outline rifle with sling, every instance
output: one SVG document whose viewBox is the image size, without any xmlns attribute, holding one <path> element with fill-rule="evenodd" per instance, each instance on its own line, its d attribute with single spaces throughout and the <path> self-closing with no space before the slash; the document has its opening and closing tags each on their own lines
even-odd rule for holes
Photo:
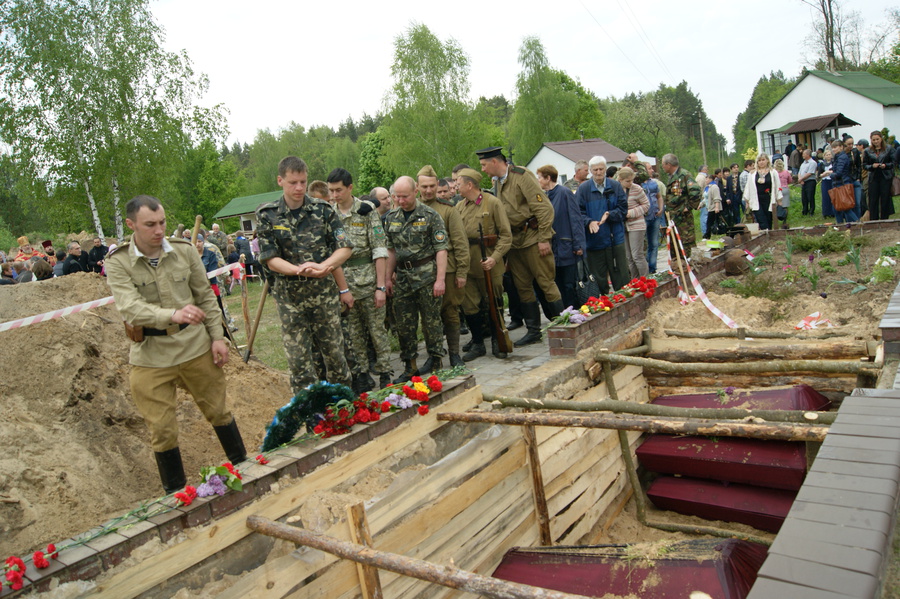
<svg viewBox="0 0 900 599">
<path fill-rule="evenodd" d="M 501 352 L 511 353 L 513 350 L 513 345 L 510 339 L 504 320 L 498 313 L 498 306 L 494 291 L 492 277 L 490 271 L 484 271 L 486 292 L 488 297 L 489 315 L 492 330 L 494 335 L 498 342 L 498 347 Z M 479 238 L 479 244 L 483 261 L 487 259 L 487 254 L 485 242 L 485 237 L 482 224 L 478 224 Z M 495 268 L 499 267 L 499 264 L 495 264 Z"/>
</svg>

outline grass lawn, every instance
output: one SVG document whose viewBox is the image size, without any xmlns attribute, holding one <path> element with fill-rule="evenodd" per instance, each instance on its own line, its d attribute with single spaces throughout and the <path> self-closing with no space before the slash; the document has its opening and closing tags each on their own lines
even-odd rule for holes
<svg viewBox="0 0 900 599">
<path fill-rule="evenodd" d="M 274 299 L 270 296 L 266 299 L 253 347 L 253 355 L 268 366 L 280 370 L 287 371 L 287 360 L 284 352 L 281 334 L 280 320 L 277 313 Z M 233 334 L 236 342 L 239 346 L 245 346 L 247 342 L 248 328 L 243 319 L 240 286 L 236 285 L 231 295 L 223 298 L 231 315 L 240 329 Z M 248 279 L 248 310 L 250 319 L 254 319 L 259 305 L 262 294 L 263 284 L 256 279 Z"/>
</svg>

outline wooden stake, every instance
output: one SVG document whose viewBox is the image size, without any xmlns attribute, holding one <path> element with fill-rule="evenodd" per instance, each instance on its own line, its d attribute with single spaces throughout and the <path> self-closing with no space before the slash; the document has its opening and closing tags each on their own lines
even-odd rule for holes
<svg viewBox="0 0 900 599">
<path fill-rule="evenodd" d="M 765 361 L 734 363 L 675 363 L 647 358 L 628 356 L 607 352 L 594 357 L 599 361 L 607 361 L 618 364 L 636 365 L 647 369 L 677 373 L 701 372 L 714 373 L 758 373 L 781 372 L 808 372 L 857 373 L 863 370 L 870 370 L 874 368 L 871 364 L 851 361 L 831 360 L 799 360 Z"/>
<path fill-rule="evenodd" d="M 251 354 L 253 345 L 263 310 L 265 302 L 270 286 L 270 279 L 266 279 L 257 309 L 254 322 L 250 331 L 246 350 L 243 359 L 245 363 L 248 362 Z"/>
<path fill-rule="evenodd" d="M 248 292 L 246 277 L 245 255 L 241 253 L 239 261 L 241 265 L 242 276 L 240 281 L 241 291 L 241 304 L 244 323 L 244 329 L 247 333 L 250 329 L 251 323 L 249 315 Z"/>
<path fill-rule="evenodd" d="M 191 245 L 195 247 L 198 236 L 200 227 L 203 219 L 202 215 L 197 215 L 195 218 L 195 222 L 194 227 L 192 231 L 191 238 Z"/>
<path fill-rule="evenodd" d="M 670 238 L 671 244 L 675 251 L 676 263 L 679 271 L 684 292 L 689 295 L 689 283 L 684 274 L 684 271 L 681 259 L 681 249 L 678 242 L 678 238 L 674 230 L 670 226 L 667 229 L 667 234 Z M 668 222 L 672 222 L 669 214 L 667 212 L 667 218 Z"/>
<path fill-rule="evenodd" d="M 649 416 L 664 416 L 691 419 L 713 419 L 736 420 L 751 418 L 774 422 L 813 423 L 823 425 L 832 424 L 837 416 L 837 412 L 825 412 L 781 410 L 755 410 L 740 408 L 685 408 L 652 404 L 643 404 L 611 400 L 603 400 L 587 402 L 564 400 L 543 400 L 524 398 L 505 397 L 485 394 L 482 399 L 487 402 L 491 402 L 506 407 L 587 412 L 595 412 L 606 411 L 616 413 L 635 414 Z"/>
<path fill-rule="evenodd" d="M 541 546 L 552 546 L 553 542 L 550 529 L 549 509 L 547 504 L 537 441 L 533 426 L 525 425 L 522 430 L 527 450 L 532 478 L 536 517 L 539 525 Z"/>
<path fill-rule="evenodd" d="M 250 529 L 260 533 L 324 551 L 340 557 L 447 587 L 498 599 L 589 599 L 587 597 L 505 581 L 462 570 L 452 566 L 441 566 L 422 560 L 366 547 L 279 523 L 254 515 L 247 518 L 246 524 Z"/>
<path fill-rule="evenodd" d="M 367 547 L 373 547 L 374 544 L 369 529 L 365 510 L 363 502 L 347 506 L 349 528 L 351 540 L 356 544 Z M 357 567 L 363 599 L 383 599 L 384 595 L 381 586 L 378 568 L 357 561 Z"/>
<path fill-rule="evenodd" d="M 527 425 L 561 427 L 576 426 L 603 429 L 636 431 L 677 435 L 725 436 L 794 441 L 823 441 L 828 431 L 828 427 L 786 423 L 759 424 L 740 421 L 727 421 L 675 418 L 608 415 L 600 415 L 584 413 L 558 414 L 551 413 L 529 414 L 518 414 L 471 412 L 450 412 L 437 414 L 437 420 L 522 426 Z"/>
</svg>

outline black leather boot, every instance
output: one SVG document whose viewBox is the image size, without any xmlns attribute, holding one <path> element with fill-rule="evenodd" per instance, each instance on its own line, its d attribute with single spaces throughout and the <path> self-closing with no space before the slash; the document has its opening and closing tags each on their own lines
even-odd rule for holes
<svg viewBox="0 0 900 599">
<path fill-rule="evenodd" d="M 480 312 L 475 314 L 466 316 L 466 320 L 469 328 L 472 333 L 472 340 L 461 359 L 465 362 L 469 362 L 482 356 L 486 355 L 486 350 L 484 346 L 483 321 L 483 314 Z"/>
<path fill-rule="evenodd" d="M 213 427 L 217 436 L 228 459 L 233 465 L 243 461 L 247 458 L 246 452 L 242 438 L 237 426 L 236 421 L 233 418 L 229 425 Z"/>
<path fill-rule="evenodd" d="M 507 352 L 500 351 L 499 344 L 497 337 L 493 336 L 491 337 L 492 355 L 495 357 L 501 359 L 505 359 L 509 356 Z"/>
<path fill-rule="evenodd" d="M 441 357 L 434 357 L 429 355 L 429 356 L 419 371 L 419 374 L 422 375 L 438 370 L 442 369 L 442 361 Z"/>
<path fill-rule="evenodd" d="M 513 344 L 515 347 L 519 347 L 540 342 L 542 337 L 540 329 L 540 307 L 537 301 L 527 303 L 523 302 L 521 306 L 527 331 L 525 335 Z"/>
<path fill-rule="evenodd" d="M 391 385 L 391 372 L 379 373 L 379 388 L 385 388 Z"/>
<path fill-rule="evenodd" d="M 178 447 L 162 452 L 155 452 L 155 456 L 162 484 L 166 493 L 170 494 L 180 490 L 186 485 L 186 479 L 181 458 L 180 449 Z"/>
<path fill-rule="evenodd" d="M 548 320 L 552 320 L 560 315 L 566 307 L 562 300 L 562 299 L 552 302 L 549 304 L 552 315 Z"/>
<path fill-rule="evenodd" d="M 420 374 L 416 364 L 416 360 L 414 357 L 413 359 L 404 361 L 404 371 L 392 382 L 395 384 L 399 384 L 408 383 L 412 376 L 417 376 Z"/>
</svg>

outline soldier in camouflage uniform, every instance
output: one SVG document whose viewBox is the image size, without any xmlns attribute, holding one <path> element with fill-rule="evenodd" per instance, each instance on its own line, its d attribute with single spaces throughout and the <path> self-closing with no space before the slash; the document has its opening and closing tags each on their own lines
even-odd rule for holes
<svg viewBox="0 0 900 599">
<path fill-rule="evenodd" d="M 428 354 L 435 370 L 441 369 L 444 351 L 440 311 L 445 288 L 448 242 L 445 226 L 439 214 L 416 199 L 416 183 L 411 177 L 403 176 L 396 181 L 393 189 L 398 206 L 385 215 L 387 245 L 389 253 L 387 275 L 388 293 L 392 295 L 401 356 L 406 370 L 393 382 L 402 383 L 419 373 L 416 362 L 417 352 L 416 331 L 420 314 Z"/>
<path fill-rule="evenodd" d="M 662 168 L 667 176 L 664 182 L 666 186 L 665 207 L 678 229 L 682 243 L 689 257 L 690 249 L 695 243 L 695 225 L 692 211 L 698 210 L 703 192 L 688 172 L 680 167 L 678 159 L 674 154 L 669 153 L 662 157 Z"/>
<path fill-rule="evenodd" d="M 353 254 L 342 266 L 343 272 L 354 299 L 354 303 L 348 317 L 350 347 L 354 357 L 351 367 L 354 381 L 354 390 L 358 393 L 372 390 L 374 383 L 368 373 L 367 344 L 371 340 L 375 352 L 376 370 L 379 374 L 381 388 L 391 384 L 390 346 L 385 324 L 386 285 L 385 278 L 388 254 L 383 226 L 378 212 L 352 195 L 353 186 L 351 173 L 341 168 L 336 168 L 328 175 L 327 182 L 334 208 L 353 247 Z"/>
<path fill-rule="evenodd" d="M 212 227 L 207 239 L 219 249 L 221 253 L 225 254 L 228 244 L 228 237 L 225 233 L 221 231 L 219 226 L 217 223 L 212 225 Z M 247 256 L 248 260 L 251 256 Z"/>
<path fill-rule="evenodd" d="M 589 178 L 589 166 L 587 160 L 578 160 L 574 166 L 575 172 L 573 177 L 567 180 L 564 184 L 564 186 L 574 193 L 575 193 L 580 185 Z"/>
<path fill-rule="evenodd" d="M 554 210 L 544 191 L 540 187 L 534 174 L 523 167 L 508 165 L 499 146 L 477 151 L 483 172 L 494 178 L 496 195 L 501 201 L 507 213 L 513 237 L 512 246 L 507 255 L 508 267 L 512 274 L 513 281 L 521 299 L 521 307 L 528 333 L 513 344 L 518 347 L 542 341 L 540 309 L 532 282 L 537 282 L 550 306 L 551 313 L 555 315 L 561 313 L 565 307 L 555 281 L 555 263 L 551 247 L 553 233 Z"/>
<path fill-rule="evenodd" d="M 459 308 L 462 302 L 469 264 L 469 245 L 460 215 L 454 208 L 454 204 L 448 199 L 440 199 L 436 196 L 438 179 L 432 165 L 425 165 L 417 175 L 420 200 L 439 214 L 444 222 L 449 242 L 445 288 L 441 310 L 441 318 L 446 339 L 451 367 L 462 366 L 463 361 L 460 355 L 460 319 Z M 432 370 L 431 364 L 427 361 L 419 371 L 426 373 Z"/>
<path fill-rule="evenodd" d="M 319 341 L 330 382 L 351 385 L 351 377 L 344 353 L 340 321 L 340 297 L 351 297 L 347 288 L 336 289 L 330 275 L 352 254 L 352 247 L 330 203 L 306 196 L 307 166 L 301 159 L 291 156 L 279 162 L 277 181 L 285 193 L 279 200 L 261 205 L 256 212 L 259 225 L 257 230 L 260 248 L 259 262 L 265 266 L 271 279 L 272 289 L 282 326 L 282 335 L 291 374 L 291 389 L 295 395 L 317 379 L 312 357 L 312 337 Z"/>
<path fill-rule="evenodd" d="M 623 167 L 627 166 L 634 171 L 634 183 L 641 185 L 651 178 L 646 165 L 641 161 L 636 153 L 631 153 L 623 163 Z"/>
</svg>

